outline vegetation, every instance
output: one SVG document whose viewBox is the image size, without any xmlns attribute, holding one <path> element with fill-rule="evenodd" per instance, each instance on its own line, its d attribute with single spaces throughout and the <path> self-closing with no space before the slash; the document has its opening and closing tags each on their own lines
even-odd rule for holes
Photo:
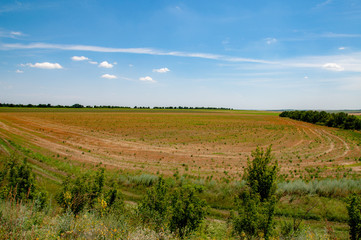
<svg viewBox="0 0 361 240">
<path fill-rule="evenodd" d="M 320 111 L 285 111 L 280 114 L 280 117 L 288 117 L 292 119 L 298 120 L 315 124 L 328 126 L 329 127 L 341 128 L 344 129 L 361 130 L 361 120 L 353 115 L 349 115 L 343 112 L 335 113 L 328 113 L 324 111 L 318 112 Z"/>
<path fill-rule="evenodd" d="M 36 183 L 34 175 L 25 158 L 20 164 L 20 161 L 12 156 L 11 158 L 5 159 L 7 160 L 4 164 L 5 166 L 1 172 L 0 170 L 0 199 L 11 199 L 14 201 L 25 201 L 31 200 L 36 201 L 36 207 L 40 209 L 44 208 L 46 203 L 46 196 L 45 192 L 40 189 Z"/>
<path fill-rule="evenodd" d="M 235 230 L 239 235 L 246 234 L 249 236 L 262 236 L 266 239 L 269 239 L 272 233 L 274 226 L 274 221 L 273 221 L 275 210 L 275 206 L 278 200 L 276 194 L 277 187 L 276 183 L 278 172 L 278 166 L 277 161 L 274 161 L 271 152 L 271 146 L 265 151 L 259 147 L 252 153 L 253 160 L 248 162 L 248 167 L 247 167 L 243 178 L 246 182 L 245 188 L 241 192 L 236 200 L 236 205 L 238 212 L 237 216 L 233 216 L 233 222 Z"/>
<path fill-rule="evenodd" d="M 5 108 L 6 113 L 0 113 L 0 239 L 7 239 L 180 239 L 262 239 L 348 239 L 351 219 L 358 219 L 356 214 L 349 213 L 347 206 L 351 206 L 349 195 L 361 195 L 361 184 L 358 172 L 361 140 L 359 132 L 327 128 L 285 120 L 268 113 L 232 111 L 152 110 L 97 111 L 93 110 L 32 110 L 8 112 Z M 265 146 L 270 142 L 274 143 L 272 155 L 270 149 L 256 148 L 255 144 Z M 16 177 L 21 184 L 21 191 L 11 183 Z M 352 207 L 357 214 L 357 204 Z"/>
<path fill-rule="evenodd" d="M 361 200 L 359 195 L 354 194 L 349 197 L 348 202 L 347 208 L 349 217 L 350 235 L 350 239 L 353 240 L 360 239 L 361 237 Z"/>
<path fill-rule="evenodd" d="M 0 107 L 4 107 L 29 108 L 114 108 L 127 109 L 131 109 L 131 107 L 123 106 L 116 106 L 106 105 L 96 106 L 98 105 L 90 106 L 84 106 L 78 103 L 74 104 L 70 106 L 64 105 L 39 104 L 38 105 L 28 104 L 20 104 L 4 103 L 0 103 Z M 158 107 L 156 106 L 152 108 L 155 109 L 195 109 L 200 110 L 198 109 L 209 110 L 233 110 L 230 108 L 226 108 L 220 107 L 222 108 L 216 107 L 196 107 L 178 106 Z M 150 107 L 140 106 L 135 106 L 132 108 L 137 109 L 150 109 Z"/>
</svg>

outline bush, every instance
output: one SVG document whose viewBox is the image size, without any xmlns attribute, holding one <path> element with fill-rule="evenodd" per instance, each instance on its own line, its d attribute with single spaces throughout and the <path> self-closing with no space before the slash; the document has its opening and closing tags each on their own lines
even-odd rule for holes
<svg viewBox="0 0 361 240">
<path fill-rule="evenodd" d="M 348 221 L 350 228 L 350 239 L 352 240 L 356 240 L 361 239 L 361 201 L 360 197 L 355 194 L 354 194 L 349 197 L 348 202 L 347 208 L 349 217 L 349 221 Z"/>
<path fill-rule="evenodd" d="M 204 219 L 207 212 L 207 207 L 205 201 L 200 199 L 197 194 L 202 188 L 191 185 L 182 185 L 175 189 L 171 189 L 162 177 L 158 181 L 153 187 L 147 191 L 147 193 L 139 205 L 138 212 L 144 224 L 148 226 L 150 225 L 156 232 L 162 232 L 166 230 L 168 226 L 170 231 L 176 234 L 182 238 L 197 229 Z"/>
<path fill-rule="evenodd" d="M 182 238 L 187 235 L 199 228 L 204 219 L 207 212 L 207 206 L 205 201 L 200 199 L 197 195 L 197 191 L 198 189 L 193 186 L 189 185 L 183 185 L 174 191 L 171 197 L 171 207 L 172 215 L 170 221 L 170 230 L 178 234 Z"/>
<path fill-rule="evenodd" d="M 90 209 L 95 209 L 99 210 L 103 214 L 116 205 L 122 209 L 124 205 L 123 200 L 121 194 L 117 190 L 113 189 L 106 191 L 104 189 L 104 183 L 105 179 L 104 174 L 104 169 L 100 168 L 95 174 L 87 173 L 82 175 L 75 178 L 67 177 L 63 183 L 60 191 L 56 195 L 56 199 L 59 204 L 65 209 L 70 209 L 76 215 L 86 207 Z"/>
<path fill-rule="evenodd" d="M 246 185 L 241 192 L 236 200 L 236 208 L 239 214 L 232 214 L 232 219 L 235 232 L 242 236 L 243 233 L 252 236 L 264 235 L 265 240 L 269 238 L 274 227 L 274 223 L 273 219 L 275 211 L 275 206 L 278 200 L 276 195 L 277 185 L 276 183 L 278 171 L 278 163 L 273 158 L 271 154 L 271 145 L 265 152 L 259 147 L 252 153 L 253 161 L 249 161 L 243 177 L 246 182 Z"/>
<path fill-rule="evenodd" d="M 163 178 L 159 178 L 158 182 L 150 189 L 147 192 L 147 193 L 139 205 L 138 212 L 141 217 L 144 224 L 148 224 L 153 225 L 156 231 L 158 231 L 162 228 L 165 228 L 168 221 L 169 209 L 169 188 Z"/>
<path fill-rule="evenodd" d="M 37 186 L 33 172 L 26 159 L 24 159 L 20 164 L 19 161 L 15 156 L 11 156 L 4 165 L 3 171 L 1 171 L 0 186 L 1 186 L 0 193 L 0 198 L 5 199 L 11 199 L 17 201 L 23 201 L 34 200 L 35 205 L 36 209 L 40 210 L 46 206 L 47 199 L 47 195 L 44 191 L 40 191 L 39 187 Z"/>
</svg>

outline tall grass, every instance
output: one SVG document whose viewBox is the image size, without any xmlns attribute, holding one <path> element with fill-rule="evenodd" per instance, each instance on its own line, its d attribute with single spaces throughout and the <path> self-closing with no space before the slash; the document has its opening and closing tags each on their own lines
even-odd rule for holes
<svg viewBox="0 0 361 240">
<path fill-rule="evenodd" d="M 345 197 L 351 193 L 361 193 L 361 179 L 353 180 L 355 179 L 333 179 L 315 180 L 307 182 L 298 179 L 293 181 L 287 182 L 282 182 L 278 184 L 279 192 L 282 194 L 287 194 L 289 195 L 296 194 L 300 195 L 315 194 L 326 197 Z"/>
</svg>

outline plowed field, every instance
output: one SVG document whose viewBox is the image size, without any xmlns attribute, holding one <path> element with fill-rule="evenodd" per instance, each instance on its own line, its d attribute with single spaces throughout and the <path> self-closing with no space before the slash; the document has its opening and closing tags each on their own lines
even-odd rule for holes
<svg viewBox="0 0 361 240">
<path fill-rule="evenodd" d="M 102 111 L 91 110 L 87 111 L 67 111 L 61 110 L 41 111 L 35 110 L 19 111 L 15 110 L 5 111 L 0 109 L 0 138 L 5 142 L 10 140 L 35 151 L 69 161 L 95 164 L 101 162 L 109 168 L 172 175 L 177 172 L 197 176 L 212 176 L 216 178 L 238 178 L 256 146 L 266 147 L 272 144 L 273 152 L 280 165 L 281 173 L 290 178 L 302 176 L 336 176 L 340 177 L 344 174 L 359 174 L 361 164 L 355 160 L 361 158 L 360 143 L 360 133 L 319 126 L 279 117 L 277 113 L 249 111 L 212 111 L 150 110 L 138 111 L 134 110 Z"/>
</svg>

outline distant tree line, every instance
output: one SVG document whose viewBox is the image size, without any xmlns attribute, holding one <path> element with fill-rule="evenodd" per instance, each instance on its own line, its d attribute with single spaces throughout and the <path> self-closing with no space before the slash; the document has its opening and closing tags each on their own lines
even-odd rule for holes
<svg viewBox="0 0 361 240">
<path fill-rule="evenodd" d="M 132 107 L 122 106 L 114 106 L 106 105 L 96 106 L 98 105 L 90 106 L 84 106 L 80 104 L 77 103 L 69 106 L 70 105 L 60 105 L 42 104 L 20 104 L 4 103 L 0 103 L 0 107 L 13 107 L 32 108 L 130 108 Z"/>
<path fill-rule="evenodd" d="M 361 120 L 353 115 L 349 115 L 343 112 L 335 113 L 328 113 L 324 111 L 284 111 L 278 116 L 283 117 L 287 117 L 293 119 L 311 123 L 315 124 L 344 129 L 361 130 Z"/>
<path fill-rule="evenodd" d="M 213 110 L 233 110 L 232 108 L 214 107 L 193 107 L 181 106 L 175 107 L 177 106 L 159 107 L 155 106 L 155 107 L 152 108 L 155 109 L 193 109 L 200 110 L 198 109 Z"/>
<path fill-rule="evenodd" d="M 37 104 L 39 105 L 33 104 L 20 104 L 4 103 L 0 103 L 0 107 L 12 107 L 33 108 L 115 108 L 130 109 L 133 107 L 123 106 L 99 105 L 99 106 L 95 105 L 93 106 L 87 105 L 89 106 L 84 106 L 80 104 L 77 103 L 70 106 L 68 105 L 61 105 L 41 104 Z M 195 109 L 216 110 L 234 110 L 230 108 L 204 107 L 195 107 L 177 106 L 179 107 L 173 106 L 163 107 L 159 107 L 155 106 L 157 107 L 153 107 L 153 109 Z M 132 108 L 137 109 L 151 109 L 151 107 L 147 106 L 135 106 Z"/>
</svg>

